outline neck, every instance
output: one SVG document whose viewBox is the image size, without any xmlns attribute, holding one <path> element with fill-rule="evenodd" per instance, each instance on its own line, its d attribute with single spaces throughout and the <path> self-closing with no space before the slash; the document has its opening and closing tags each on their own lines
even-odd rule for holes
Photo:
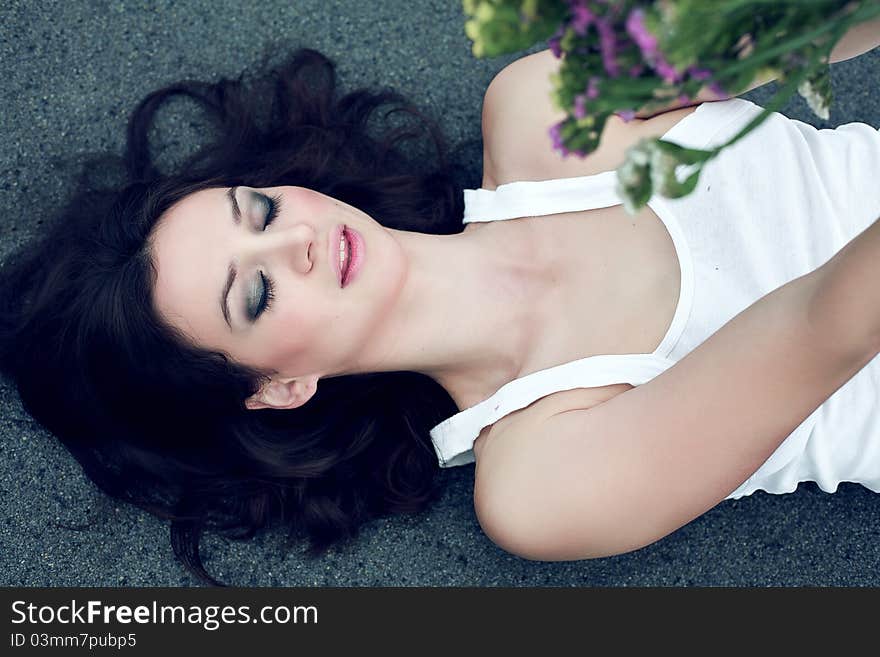
<svg viewBox="0 0 880 657">
<path fill-rule="evenodd" d="M 488 397 L 504 384 L 518 377 L 541 336 L 549 314 L 550 291 L 558 281 L 558 272 L 530 223 L 511 221 L 469 226 L 470 230 L 454 235 L 435 235 L 405 231 L 391 231 L 407 255 L 408 269 L 399 298 L 370 348 L 357 363 L 357 371 L 416 371 L 431 377 L 447 390 L 459 408 L 466 408 Z"/>
</svg>

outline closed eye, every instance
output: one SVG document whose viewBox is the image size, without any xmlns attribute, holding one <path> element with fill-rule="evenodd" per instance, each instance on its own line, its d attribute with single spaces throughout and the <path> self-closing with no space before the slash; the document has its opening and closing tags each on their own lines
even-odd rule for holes
<svg viewBox="0 0 880 657">
<path fill-rule="evenodd" d="M 250 314 L 251 321 L 254 321 L 270 309 L 272 300 L 274 299 L 274 285 L 272 279 L 260 271 L 260 280 L 262 287 L 261 293 L 256 307 Z M 263 194 L 259 194 L 259 197 L 265 207 L 266 211 L 264 222 L 263 229 L 265 231 L 278 215 L 281 208 L 281 195 L 270 196 Z"/>
<path fill-rule="evenodd" d="M 260 272 L 260 279 L 262 283 L 263 294 L 261 296 L 260 301 L 255 311 L 252 315 L 252 321 L 254 321 L 258 318 L 271 307 L 271 303 L 274 298 L 274 290 L 272 280 Z"/>
<path fill-rule="evenodd" d="M 266 212 L 263 229 L 265 230 L 277 216 L 281 207 L 281 195 L 276 195 L 271 197 L 263 194 L 259 194 L 261 199 L 266 208 Z"/>
</svg>

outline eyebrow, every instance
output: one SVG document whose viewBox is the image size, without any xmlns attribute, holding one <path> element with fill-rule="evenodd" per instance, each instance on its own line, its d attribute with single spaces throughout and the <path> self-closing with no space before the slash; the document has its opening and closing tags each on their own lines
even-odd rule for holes
<svg viewBox="0 0 880 657">
<path fill-rule="evenodd" d="M 220 296 L 220 305 L 221 311 L 226 322 L 230 329 L 232 329 L 228 301 L 228 295 L 236 277 L 237 272 L 234 263 L 230 263 L 228 270 L 227 278 Z M 236 186 L 228 188 L 226 195 L 229 200 L 233 221 L 237 225 L 241 222 L 241 212 L 235 196 Z"/>
</svg>

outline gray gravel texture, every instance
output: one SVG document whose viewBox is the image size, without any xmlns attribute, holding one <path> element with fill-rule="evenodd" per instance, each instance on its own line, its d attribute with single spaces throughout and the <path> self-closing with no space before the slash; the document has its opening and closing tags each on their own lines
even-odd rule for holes
<svg viewBox="0 0 880 657">
<path fill-rule="evenodd" d="M 412 97 L 437 118 L 453 143 L 476 140 L 467 186 L 478 187 L 481 179 L 480 116 L 483 93 L 495 73 L 522 54 L 475 60 L 463 30 L 461 3 L 454 0 L 305 0 L 238 2 L 229 0 L 48 2 L 5 0 L 0 8 L 0 101 L 3 139 L 0 148 L 0 183 L 5 211 L 0 219 L 0 246 L 4 254 L 40 230 L 41 217 L 53 212 L 72 189 L 74 164 L 88 152 L 121 152 L 127 113 L 145 93 L 182 77 L 214 80 L 253 68 L 265 54 L 302 45 L 318 49 L 336 61 L 343 88 L 386 84 Z M 227 582 L 242 586 L 737 586 L 880 585 L 880 498 L 860 485 L 843 484 L 836 494 L 827 494 L 808 482 L 789 495 L 756 494 L 736 501 L 727 501 L 664 539 L 635 553 L 580 562 L 533 562 L 510 555 L 495 546 L 480 530 L 472 507 L 473 468 L 469 465 L 444 472 L 449 484 L 442 500 L 423 516 L 377 520 L 365 527 L 359 540 L 315 561 L 306 559 L 300 546 L 284 554 L 281 533 L 267 532 L 246 543 L 207 535 L 202 554 L 208 570 Z M 117 505 L 101 496 L 58 442 L 24 413 L 14 388 L 2 380 L 0 436 L 0 585 L 17 586 L 190 586 L 200 584 L 173 559 L 166 524 L 136 509 Z M 832 67 L 836 98 L 830 123 L 818 120 L 797 96 L 782 111 L 791 117 L 828 129 L 855 120 L 880 127 L 880 50 Z M 205 124 L 182 104 L 164 112 L 156 143 L 170 159 L 194 146 Z M 772 85 L 745 96 L 762 105 L 777 88 Z M 61 528 L 97 518 L 91 527 L 80 530 Z"/>
</svg>

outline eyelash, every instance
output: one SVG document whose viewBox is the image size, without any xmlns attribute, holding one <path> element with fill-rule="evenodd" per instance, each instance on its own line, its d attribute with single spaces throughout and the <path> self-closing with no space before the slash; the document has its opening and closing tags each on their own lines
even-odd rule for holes
<svg viewBox="0 0 880 657">
<path fill-rule="evenodd" d="M 265 230 L 274 220 L 278 215 L 281 207 L 281 195 L 271 196 L 261 195 L 264 202 L 267 206 L 267 213 L 264 222 L 263 230 Z M 264 289 L 263 302 L 260 309 L 256 314 L 257 319 L 270 309 L 274 295 L 274 286 L 272 280 L 268 278 L 261 272 L 260 273 Z"/>
<path fill-rule="evenodd" d="M 267 214 L 264 222 L 263 231 L 267 228 L 277 216 L 281 207 L 281 196 L 278 195 L 270 197 L 263 195 L 261 195 L 264 202 L 267 206 Z"/>
<path fill-rule="evenodd" d="M 261 309 L 256 313 L 257 319 L 270 309 L 272 301 L 274 298 L 274 286 L 272 280 L 264 276 L 262 272 L 259 272 L 263 283 L 264 289 L 263 303 Z"/>
</svg>

